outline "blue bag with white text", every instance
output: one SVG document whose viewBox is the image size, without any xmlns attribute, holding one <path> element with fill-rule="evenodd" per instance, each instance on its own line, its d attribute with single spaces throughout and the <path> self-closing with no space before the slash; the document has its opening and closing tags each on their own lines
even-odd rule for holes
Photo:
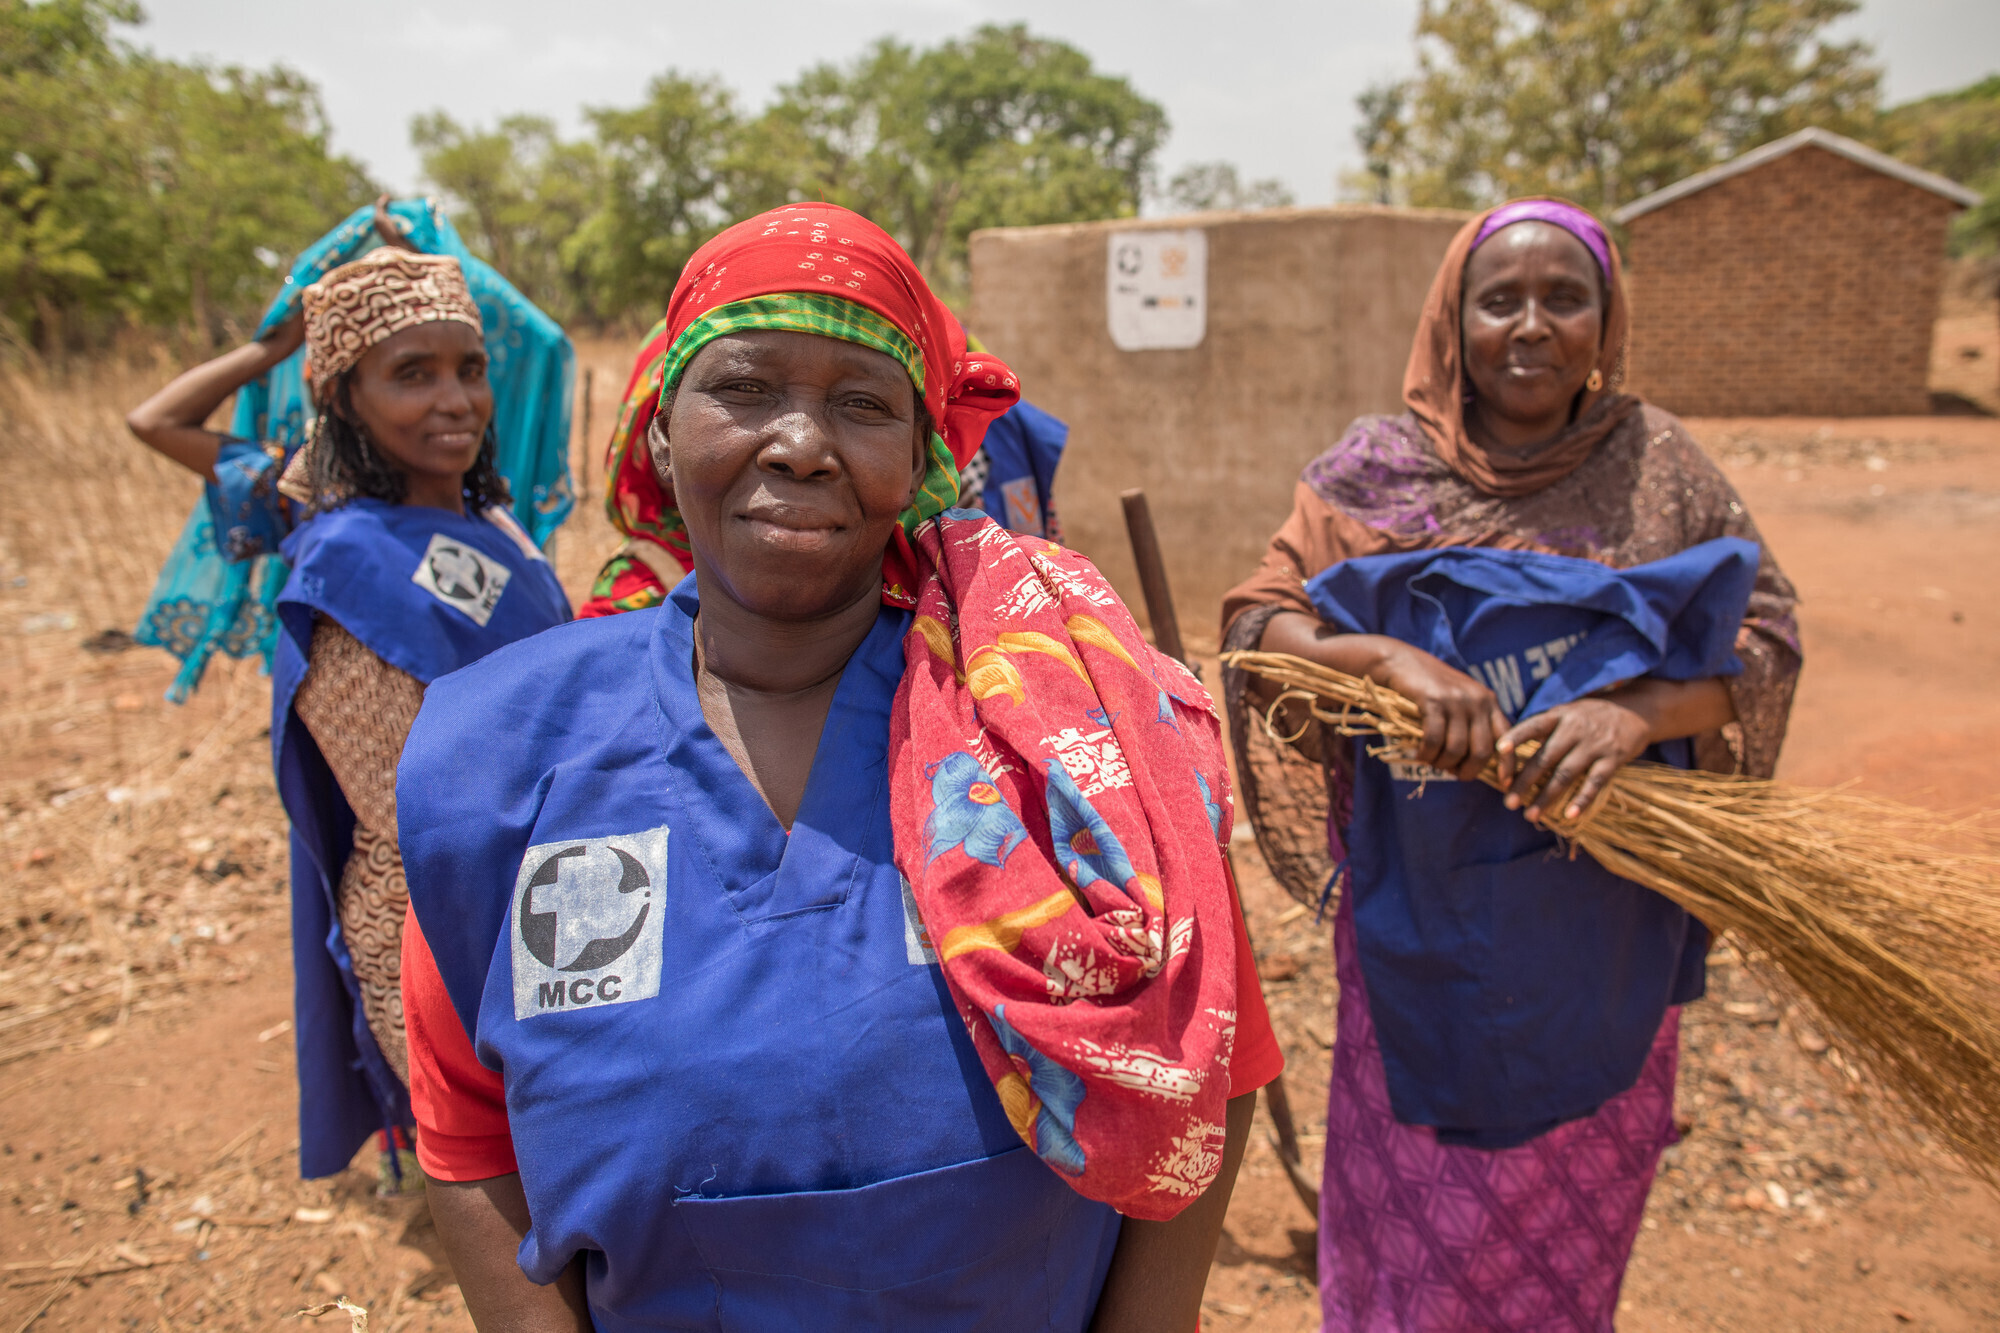
<svg viewBox="0 0 2000 1333">
<path fill-rule="evenodd" d="M 1594 1110 L 1635 1082 L 1667 1008 L 1702 994 L 1708 931 L 1670 901 L 1605 869 L 1504 806 L 1501 792 L 1419 767 L 1372 758 L 1358 741 L 1346 870 L 1360 956 L 1394 1112 L 1405 1123 L 1434 1126 L 1442 1142 L 1489 1148 L 1511 1147 Z M 1515 721 L 1642 676 L 1691 680 L 1740 674 L 1734 648 L 1760 557 L 1755 543 L 1726 537 L 1623 571 L 1587 559 L 1465 546 L 1359 558 L 1332 566 L 1306 585 L 1320 614 L 1344 632 L 1388 635 L 1418 647 L 1491 687 L 1503 712 Z M 1691 767 L 1691 740 L 1652 746 L 1643 759 Z"/>
</svg>

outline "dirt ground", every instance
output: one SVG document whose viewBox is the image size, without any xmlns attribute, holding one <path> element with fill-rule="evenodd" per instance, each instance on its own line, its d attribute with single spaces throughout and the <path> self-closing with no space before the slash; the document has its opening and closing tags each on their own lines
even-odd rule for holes
<svg viewBox="0 0 2000 1333">
<path fill-rule="evenodd" d="M 372 1310 L 375 1333 L 470 1328 L 420 1204 L 378 1202 L 365 1169 L 314 1184 L 297 1181 L 283 826 L 268 770 L 268 688 L 251 663 L 220 662 L 186 708 L 163 703 L 169 660 L 102 633 L 129 629 L 196 488 L 124 438 L 117 415 L 159 377 L 146 368 L 55 388 L 40 380 L 0 379 L 0 757 L 0 1333 L 64 1329 L 269 1329 L 298 1309 L 344 1295 Z M 1679 1111 L 1688 1128 L 1656 1188 L 1622 1304 L 1625 1330 L 1967 1330 L 2000 1326 L 2000 1201 L 1917 1144 L 1888 1141 L 1863 1129 L 1845 1064 L 1784 1001 L 1765 995 L 1726 946 L 1711 966 L 1711 998 L 1689 1009 Z M 2000 420 L 1941 417 L 1884 421 L 1711 421 L 1692 424 L 1728 470 L 1802 594 L 1808 658 L 1783 776 L 1817 785 L 1858 778 L 1867 789 L 1949 809 L 1992 803 L 2000 787 L 2000 699 L 1989 688 L 2000 627 Z M 1317 1327 L 1312 1225 L 1266 1143 L 1262 1112 L 1206 1301 L 1206 1327 L 1284 1332 Z M 1310 1155 L 1320 1147 L 1334 995 L 1324 927 L 1284 898 L 1245 847 L 1245 898 Z M 593 496 L 558 542 L 557 565 L 575 596 L 612 543 Z M 602 436 L 622 380 L 619 349 L 585 348 L 597 372 L 592 434 Z"/>
</svg>

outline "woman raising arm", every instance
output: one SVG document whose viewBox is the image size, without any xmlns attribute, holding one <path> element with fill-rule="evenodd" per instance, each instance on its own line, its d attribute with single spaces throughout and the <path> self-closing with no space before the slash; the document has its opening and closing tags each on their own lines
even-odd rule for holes
<svg viewBox="0 0 2000 1333">
<path fill-rule="evenodd" d="M 283 360 L 304 338 L 319 412 L 312 436 L 277 484 L 303 516 L 280 547 L 292 571 L 276 602 L 279 630 L 273 673 L 272 758 L 292 830 L 293 932 L 302 1173 L 311 1178 L 342 1172 L 369 1134 L 380 1134 L 380 1190 L 390 1194 L 421 1187 L 408 1143 L 407 1061 L 399 983 L 400 932 L 408 901 L 396 841 L 395 765 L 428 683 L 498 646 L 567 620 L 568 605 L 550 569 L 507 511 L 508 489 L 496 470 L 492 391 L 481 321 L 455 260 L 386 247 L 332 271 L 304 291 L 302 316 L 271 336 L 189 371 L 133 412 L 130 425 L 147 443 L 210 477 L 226 442 L 200 426 L 222 399 Z"/>
</svg>

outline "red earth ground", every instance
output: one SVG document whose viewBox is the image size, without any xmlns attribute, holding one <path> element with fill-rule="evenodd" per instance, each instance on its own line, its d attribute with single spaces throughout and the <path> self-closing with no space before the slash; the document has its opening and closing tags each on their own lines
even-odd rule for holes
<svg viewBox="0 0 2000 1333">
<path fill-rule="evenodd" d="M 378 1202 L 362 1169 L 317 1184 L 297 1181 L 281 814 L 268 776 L 267 688 L 251 667 L 226 661 L 184 709 L 160 701 L 170 673 L 163 654 L 97 639 L 100 630 L 131 625 L 194 489 L 123 439 L 116 418 L 155 372 L 60 386 L 0 384 L 0 445 L 11 487 L 0 503 L 0 1329 L 264 1329 L 341 1294 L 370 1309 L 375 1333 L 470 1327 L 420 1204 Z M 1896 1147 L 1862 1129 L 1837 1062 L 1803 1016 L 1764 994 L 1725 947 L 1711 969 L 1711 999 L 1689 1009 L 1679 1109 L 1690 1128 L 1656 1188 L 1621 1306 L 1625 1330 L 1968 1330 L 2000 1326 L 2000 1201 L 1918 1143 Z M 1808 657 L 1783 775 L 1813 785 L 1858 778 L 1866 789 L 1948 809 L 1993 804 L 2000 787 L 2000 700 L 1990 688 L 2000 633 L 2000 423 L 1966 417 L 1879 421 L 1693 422 L 1734 479 L 1801 593 Z M 1206 1327 L 1284 1331 L 1317 1327 L 1312 1225 L 1267 1147 L 1262 1112 L 1206 1300 Z M 1334 997 L 1324 929 L 1277 891 L 1248 853 L 1244 893 L 1310 1156 L 1319 1148 Z M 590 505 L 563 536 L 558 564 L 575 594 L 611 541 Z M 598 361 L 597 424 L 609 419 L 616 354 Z"/>
</svg>

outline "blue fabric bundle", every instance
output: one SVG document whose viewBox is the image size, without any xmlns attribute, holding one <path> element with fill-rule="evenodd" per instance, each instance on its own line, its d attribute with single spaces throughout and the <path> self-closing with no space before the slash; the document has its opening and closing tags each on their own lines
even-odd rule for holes
<svg viewBox="0 0 2000 1333">
<path fill-rule="evenodd" d="M 990 467 L 980 502 L 986 513 L 1013 531 L 1045 537 L 1050 534 L 1054 477 L 1068 439 L 1068 427 L 1064 422 L 1023 399 L 989 426 L 984 442 Z"/>
<path fill-rule="evenodd" d="M 284 462 L 304 443 L 312 415 L 302 350 L 238 393 L 231 428 L 232 440 L 217 463 L 218 480 L 194 509 L 156 582 L 135 634 L 137 641 L 164 648 L 184 661 L 167 697 L 184 703 L 217 650 L 240 657 L 259 652 L 269 665 L 277 628 L 272 610 L 287 573 L 278 549 L 293 516 L 273 488 Z M 472 255 L 449 221 L 426 198 L 392 201 L 387 211 L 418 251 L 456 257 L 481 313 L 495 402 L 493 426 L 498 444 L 497 466 L 512 490 L 514 515 L 538 544 L 545 544 L 574 504 L 567 463 L 574 368 L 574 350 L 562 330 L 489 265 Z M 362 207 L 300 255 L 257 329 L 260 337 L 298 312 L 305 287 L 380 245 L 371 207 Z"/>
<path fill-rule="evenodd" d="M 1362 969 L 1398 1120 L 1435 1127 L 1442 1142 L 1489 1148 L 1513 1147 L 1594 1110 L 1635 1082 L 1666 1009 L 1702 994 L 1708 931 L 1676 905 L 1560 845 L 1559 838 L 1504 807 L 1502 794 L 1485 785 L 1369 757 L 1358 742 L 1347 868 Z M 1756 544 L 1726 537 L 1623 571 L 1578 558 L 1466 547 L 1359 558 L 1331 567 L 1306 585 L 1320 614 L 1343 631 L 1394 636 L 1489 685 L 1509 719 L 1518 720 L 1644 675 L 1686 681 L 1741 673 L 1733 647 L 1758 567 Z M 1690 741 L 1655 746 L 1643 757 L 1685 768 L 1693 763 Z"/>
</svg>

